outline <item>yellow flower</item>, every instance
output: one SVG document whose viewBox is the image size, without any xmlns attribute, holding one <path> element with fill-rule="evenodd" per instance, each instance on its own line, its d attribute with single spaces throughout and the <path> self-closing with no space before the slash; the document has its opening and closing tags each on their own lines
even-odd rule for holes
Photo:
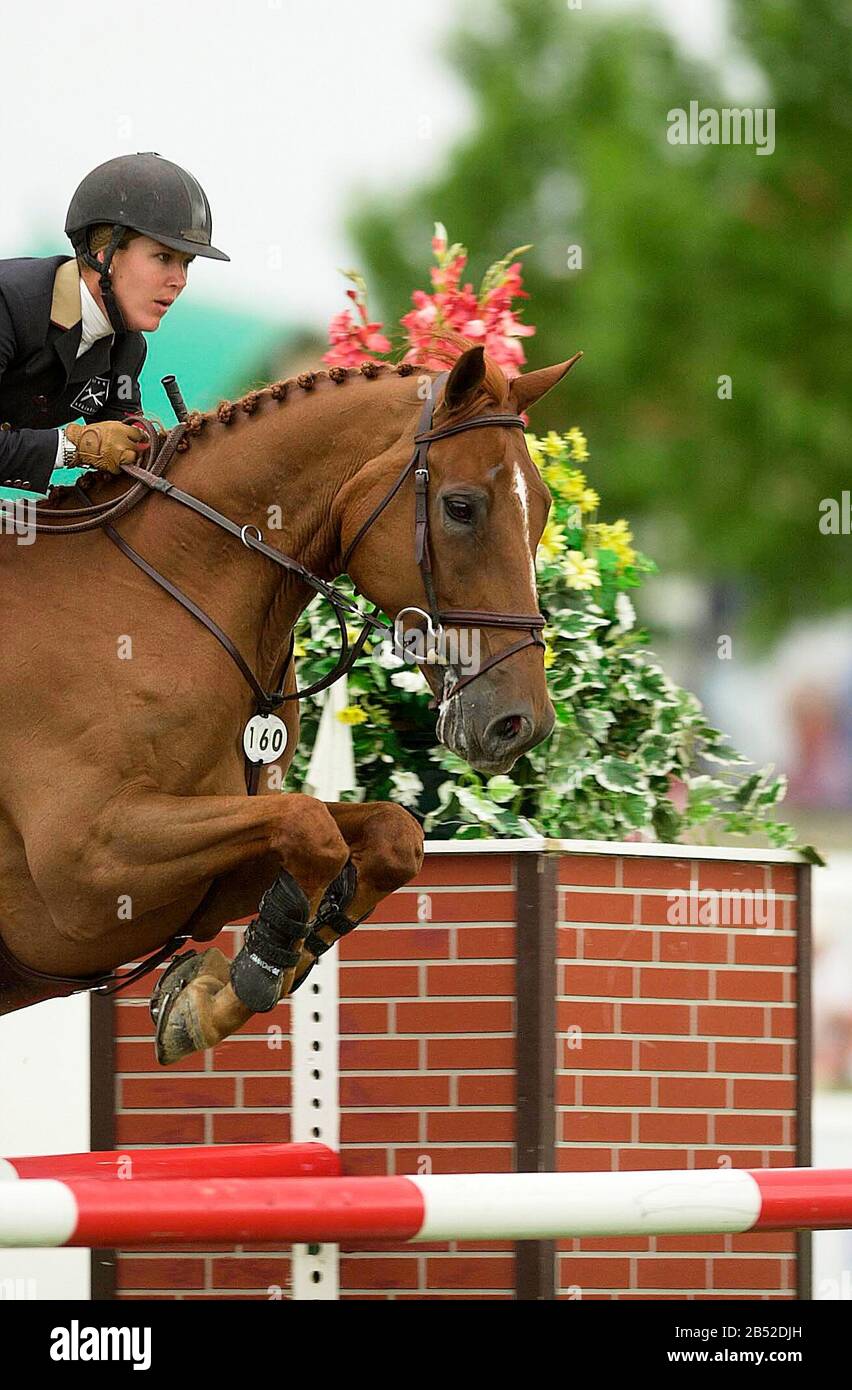
<svg viewBox="0 0 852 1390">
<path fill-rule="evenodd" d="M 295 641 L 293 651 L 294 657 L 302 657 L 306 655 L 306 646 L 300 641 Z"/>
<path fill-rule="evenodd" d="M 601 582 L 596 559 L 592 557 L 587 557 L 578 551 L 571 550 L 565 558 L 564 570 L 567 587 L 579 590 L 588 590 L 596 586 L 600 586 Z"/>
<path fill-rule="evenodd" d="M 549 669 L 553 664 L 555 660 L 555 651 L 549 641 L 546 640 L 543 661 L 545 669 Z"/>
<path fill-rule="evenodd" d="M 586 438 L 578 427 L 573 427 L 564 436 L 570 450 L 570 456 L 573 461 L 582 462 L 588 460 L 589 454 Z"/>
<path fill-rule="evenodd" d="M 544 462 L 544 456 L 542 452 L 541 446 L 535 434 L 528 432 L 525 436 L 527 446 L 531 459 L 540 470 Z"/>
<path fill-rule="evenodd" d="M 542 450 L 549 458 L 556 459 L 561 459 L 566 451 L 565 443 L 562 437 L 554 431 L 550 430 L 541 445 Z"/>
<path fill-rule="evenodd" d="M 590 542 L 595 548 L 610 550 L 616 556 L 619 570 L 633 564 L 636 558 L 636 553 L 631 544 L 633 538 L 625 519 L 621 519 L 611 524 L 602 523 L 589 526 L 586 531 Z"/>
<path fill-rule="evenodd" d="M 579 500 L 580 502 L 580 508 L 583 513 L 590 513 L 596 511 L 600 504 L 600 497 L 594 489 L 585 488 Z"/>
<path fill-rule="evenodd" d="M 546 562 L 553 562 L 565 547 L 564 536 L 564 528 L 549 520 L 545 527 L 538 546 L 537 557 Z"/>
<path fill-rule="evenodd" d="M 342 723 L 348 725 L 358 725 L 367 722 L 368 716 L 362 709 L 357 706 L 350 705 L 342 709 L 336 714 L 336 718 Z"/>
</svg>

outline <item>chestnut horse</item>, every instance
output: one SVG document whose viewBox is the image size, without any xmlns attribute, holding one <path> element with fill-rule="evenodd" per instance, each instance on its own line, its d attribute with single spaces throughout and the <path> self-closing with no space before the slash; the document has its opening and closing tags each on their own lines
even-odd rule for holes
<svg viewBox="0 0 852 1390">
<path fill-rule="evenodd" d="M 233 964 L 216 947 L 178 957 L 154 994 L 158 1057 L 164 1065 L 217 1042 L 292 991 L 324 950 L 418 872 L 422 859 L 422 829 L 404 807 L 388 803 L 326 803 L 270 785 L 247 797 L 241 731 L 254 710 L 247 678 L 219 641 L 115 546 L 101 529 L 21 545 L 0 538 L 5 633 L 0 695 L 0 1013 L 102 983 L 106 971 L 155 951 L 179 933 L 206 943 L 227 924 L 259 911 Z M 413 604 L 422 611 L 431 586 L 445 609 L 475 616 L 538 614 L 533 560 L 551 502 L 518 428 L 474 428 L 468 423 L 487 413 L 523 411 L 563 378 L 575 359 L 508 380 L 478 346 L 461 354 L 433 403 L 429 496 L 416 499 L 426 510 L 430 583 L 415 555 L 415 478 L 408 475 L 396 490 L 434 375 L 402 366 L 303 374 L 191 421 L 191 446 L 172 460 L 168 482 L 238 522 L 327 582 L 346 569 L 362 594 L 392 617 Z M 285 664 L 294 623 L 315 594 L 303 580 L 166 496 L 150 495 L 120 520 L 120 537 L 207 613 L 231 640 L 266 691 Z M 481 673 L 455 687 L 438 665 L 423 668 L 439 706 L 438 736 L 478 770 L 505 771 L 554 726 L 539 644 L 483 622 Z M 298 698 L 280 707 L 289 738 L 277 767 L 286 770 L 298 738 Z M 91 477 L 88 493 L 93 502 L 120 496 L 127 481 Z M 286 665 L 285 691 L 296 691 L 293 660 Z"/>
</svg>

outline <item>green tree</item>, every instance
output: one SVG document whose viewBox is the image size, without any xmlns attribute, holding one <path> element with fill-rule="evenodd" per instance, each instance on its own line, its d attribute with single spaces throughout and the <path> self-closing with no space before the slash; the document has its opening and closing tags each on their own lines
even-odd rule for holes
<svg viewBox="0 0 852 1390">
<path fill-rule="evenodd" d="M 365 197 L 351 219 L 362 267 L 388 325 L 407 310 L 412 287 L 424 283 L 433 220 L 472 249 L 471 280 L 505 247 L 533 241 L 524 274 L 538 335 L 526 345 L 534 366 L 582 349 L 587 355 L 566 386 L 535 411 L 536 430 L 579 423 L 589 435 L 613 511 L 631 513 L 640 536 L 651 517 L 667 529 L 652 542 L 664 566 L 737 581 L 750 601 L 752 631 L 768 638 L 791 614 L 829 611 L 852 599 L 849 537 L 821 534 L 819 502 L 847 488 L 852 377 L 849 327 L 852 296 L 852 143 L 852 26 L 843 0 L 732 0 L 731 12 L 739 53 L 756 71 L 749 91 L 726 88 L 723 74 L 689 58 L 651 19 L 569 9 L 562 0 L 477 0 L 475 15 L 449 41 L 449 57 L 471 91 L 475 118 L 438 175 L 414 190 Z M 671 145 L 666 113 L 694 101 L 705 107 L 756 105 L 775 108 L 775 153 L 760 156 L 753 146 Z M 732 378 L 732 399 L 718 398 L 721 376 Z M 582 269 L 570 269 L 570 247 L 581 247 Z"/>
</svg>

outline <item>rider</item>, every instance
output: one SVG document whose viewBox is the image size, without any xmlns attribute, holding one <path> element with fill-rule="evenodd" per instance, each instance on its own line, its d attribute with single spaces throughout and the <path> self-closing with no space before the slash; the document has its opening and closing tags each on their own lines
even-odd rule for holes
<svg viewBox="0 0 852 1390">
<path fill-rule="evenodd" d="M 55 467 L 90 467 L 117 474 L 121 463 L 134 462 L 147 445 L 146 434 L 123 420 L 141 413 L 139 377 L 148 348 L 142 333 L 154 332 L 187 283 L 187 268 L 196 255 L 226 261 L 230 258 L 211 245 L 212 217 L 205 193 L 193 175 L 153 152 L 117 157 L 99 166 L 84 178 L 71 200 L 65 228 L 76 255 L 0 260 L 0 484 L 46 494 Z"/>
</svg>

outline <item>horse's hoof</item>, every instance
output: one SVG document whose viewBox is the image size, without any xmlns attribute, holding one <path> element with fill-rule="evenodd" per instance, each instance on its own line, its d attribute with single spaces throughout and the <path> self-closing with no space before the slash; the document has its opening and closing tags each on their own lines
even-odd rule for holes
<svg viewBox="0 0 852 1390">
<path fill-rule="evenodd" d="M 172 1064 L 195 1051 L 203 1050 L 209 1045 L 197 1005 L 215 993 L 228 982 L 231 963 L 218 948 L 211 948 L 201 954 L 190 951 L 177 956 L 158 982 L 150 1003 L 151 1014 L 156 1026 L 155 1042 L 157 1061 L 164 1066 Z"/>
</svg>

